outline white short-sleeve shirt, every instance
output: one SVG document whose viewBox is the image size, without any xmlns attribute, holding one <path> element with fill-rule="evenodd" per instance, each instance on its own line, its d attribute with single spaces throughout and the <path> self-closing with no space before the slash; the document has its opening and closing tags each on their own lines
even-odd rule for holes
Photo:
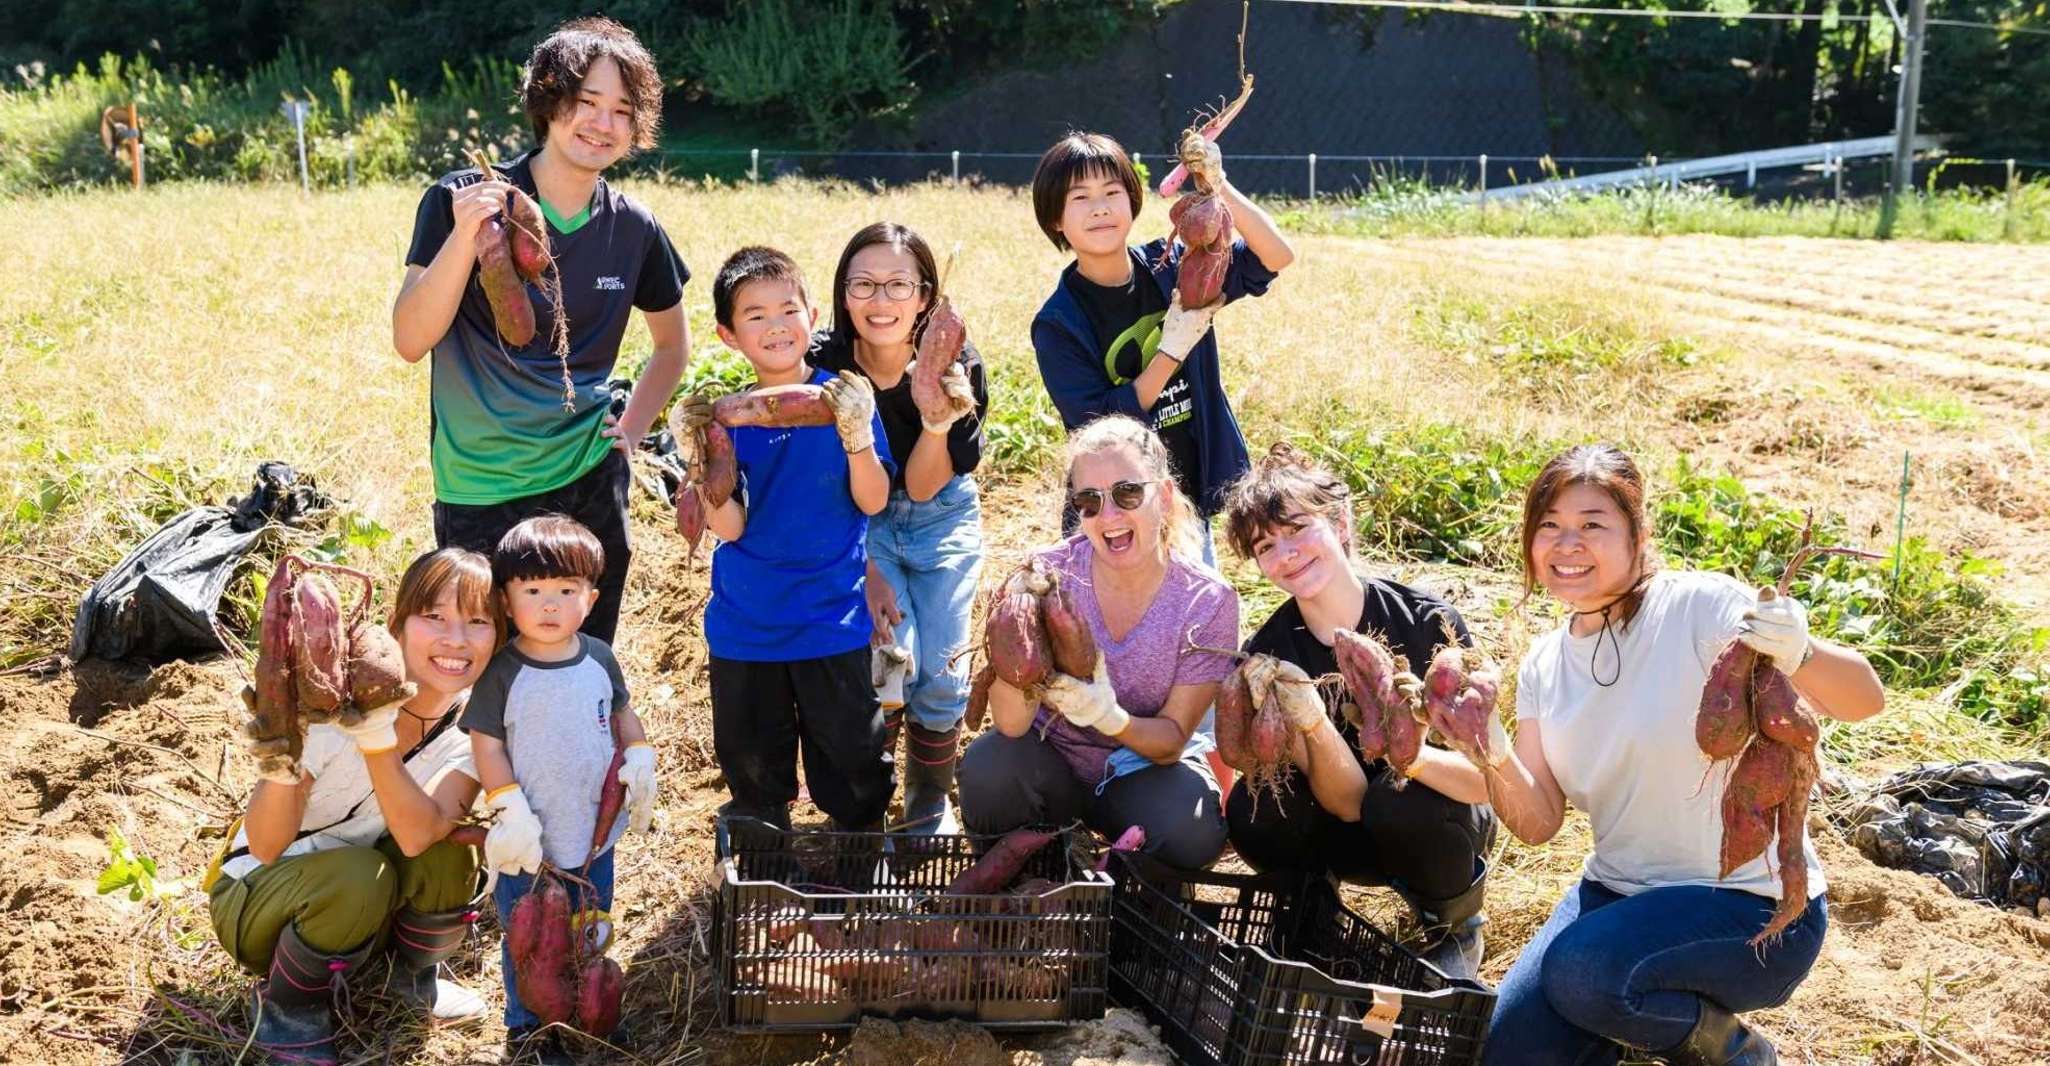
<svg viewBox="0 0 2050 1066">
<path fill-rule="evenodd" d="M 1728 575 L 1694 572 L 1661 572 L 1650 580 L 1642 606 L 1628 627 L 1611 627 L 1608 633 L 1573 637 L 1565 624 L 1535 641 L 1519 668 L 1516 717 L 1540 722 L 1543 753 L 1567 800 L 1590 817 L 1595 847 L 1585 864 L 1584 875 L 1628 896 L 1661 885 L 1713 885 L 1778 898 L 1777 841 L 1761 856 L 1718 880 L 1722 831 L 1720 802 L 1732 763 L 1713 768 L 1695 741 L 1695 720 L 1709 669 L 1757 594 Z M 1827 885 L 1812 843 L 1803 839 L 1810 894 L 1822 893 Z"/>
</svg>

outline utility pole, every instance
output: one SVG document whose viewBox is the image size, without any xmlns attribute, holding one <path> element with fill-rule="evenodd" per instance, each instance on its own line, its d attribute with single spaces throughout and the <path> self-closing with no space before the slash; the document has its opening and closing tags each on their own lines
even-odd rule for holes
<svg viewBox="0 0 2050 1066">
<path fill-rule="evenodd" d="M 1883 239 L 1890 238 L 1904 197 L 1912 191 L 1913 144 L 1915 139 L 1923 47 L 1926 30 L 1926 0 L 1911 0 L 1906 25 L 1897 105 L 1896 138 L 1892 177 L 1882 208 L 1878 236 Z"/>
</svg>

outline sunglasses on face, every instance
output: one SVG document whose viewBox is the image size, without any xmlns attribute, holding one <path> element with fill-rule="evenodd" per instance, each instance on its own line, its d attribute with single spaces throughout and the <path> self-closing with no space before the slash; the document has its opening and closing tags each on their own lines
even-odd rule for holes
<svg viewBox="0 0 2050 1066">
<path fill-rule="evenodd" d="M 1146 502 L 1149 486 L 1157 482 L 1150 481 L 1118 481 L 1109 488 L 1110 498 L 1121 511 L 1134 511 Z M 1094 518 L 1101 512 L 1105 491 L 1094 487 L 1071 491 L 1068 503 L 1084 518 Z"/>
<path fill-rule="evenodd" d="M 925 288 L 924 282 L 916 282 L 904 279 L 893 279 L 880 284 L 868 278 L 857 278 L 848 282 L 846 289 L 847 295 L 853 300 L 867 300 L 873 298 L 879 290 L 890 300 L 899 302 L 908 301 Z"/>
</svg>

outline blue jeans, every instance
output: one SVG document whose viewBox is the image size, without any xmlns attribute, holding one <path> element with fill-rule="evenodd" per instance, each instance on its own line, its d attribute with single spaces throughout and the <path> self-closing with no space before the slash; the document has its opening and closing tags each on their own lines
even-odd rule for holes
<svg viewBox="0 0 2050 1066">
<path fill-rule="evenodd" d="M 1482 1066 L 1603 1066 L 1620 1062 L 1626 1047 L 1657 1052 L 1677 1047 L 1697 1024 L 1703 997 L 1738 1013 L 1784 1004 L 1809 971 L 1820 952 L 1827 925 L 1826 903 L 1819 894 L 1777 943 L 1757 951 L 1747 943 L 1768 921 L 1775 901 L 1746 892 L 1702 886 L 1665 886 L 1627 897 L 1585 878 L 1568 892 L 1518 958 L 1500 986 Z"/>
<path fill-rule="evenodd" d="M 610 848 L 583 869 L 568 871 L 591 882 L 597 896 L 595 903 L 579 897 L 586 892 L 580 884 L 569 882 L 573 914 L 593 910 L 609 912 L 613 901 L 615 848 Z M 537 1027 L 541 1021 L 520 1003 L 517 992 L 515 968 L 511 954 L 509 937 L 502 937 L 501 955 L 505 997 L 504 1022 L 508 1030 Z M 497 879 L 493 894 L 501 929 L 507 929 L 513 908 L 527 893 L 536 876 L 501 874 Z"/>
<path fill-rule="evenodd" d="M 867 541 L 870 558 L 894 590 L 903 619 L 896 628 L 897 643 L 911 651 L 916 667 L 905 689 L 906 717 L 930 731 L 953 729 L 964 716 L 970 679 L 967 657 L 954 658 L 969 642 L 969 628 L 982 560 L 983 547 L 978 488 L 971 476 L 957 474 L 932 499 L 918 503 L 901 490 L 892 492 L 884 511 L 870 518 Z"/>
</svg>

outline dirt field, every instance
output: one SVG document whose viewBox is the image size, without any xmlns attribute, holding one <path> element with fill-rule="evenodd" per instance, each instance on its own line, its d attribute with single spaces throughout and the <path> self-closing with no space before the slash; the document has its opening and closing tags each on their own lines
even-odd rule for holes
<svg viewBox="0 0 2050 1066">
<path fill-rule="evenodd" d="M 1835 508 L 1876 539 L 1891 536 L 1903 452 L 1913 455 L 1910 522 L 1942 549 L 1970 549 L 2007 565 L 2003 589 L 2038 616 L 2050 601 L 2050 428 L 2043 411 L 2050 394 L 2050 249 L 1702 239 L 1373 243 L 1319 237 L 1269 299 L 1238 308 L 1225 330 L 1231 390 L 1257 446 L 1314 396 L 1354 402 L 1362 420 L 1485 422 L 1498 432 L 1616 436 L 1659 455 L 1690 454 L 1793 501 Z M 326 471 L 329 487 L 395 533 L 364 562 L 385 575 L 426 541 L 423 374 L 402 372 L 381 345 L 394 268 L 391 231 L 410 218 L 411 190 L 328 199 L 316 213 L 286 194 L 168 193 L 109 241 L 86 275 L 54 251 L 108 208 L 90 197 L 0 208 L 0 224 L 26 241 L 18 282 L 0 294 L 0 357 L 17 386 L 0 431 L 0 470 L 17 501 L 71 455 L 102 489 L 0 544 L 0 595 L 20 605 L 72 598 L 146 522 L 147 477 L 189 471 L 179 493 L 239 491 L 255 459 L 279 454 Z M 30 661 L 0 676 L 0 766 L 8 859 L 0 873 L 0 1045 L 8 1062 L 234 1062 L 247 1031 L 246 984 L 212 942 L 196 880 L 254 775 L 231 738 L 238 667 L 215 661 L 138 671 L 104 664 L 50 670 Z M 621 845 L 618 904 L 630 997 L 624 1050 L 587 1060 L 671 1063 L 703 1045 L 714 1062 L 1161 1062 L 1136 1036 L 1102 1033 L 1094 1054 L 1045 1040 L 999 1050 L 960 1030 L 865 1034 L 849 1049 L 815 1039 L 734 1039 L 715 1033 L 706 946 L 712 861 L 708 818 L 724 793 L 711 757 L 698 610 L 706 593 L 655 501 L 645 499 L 619 651 L 666 768 L 657 836 Z M 1759 1016 L 1790 1063 L 1972 1063 L 2012 1066 L 2050 1061 L 2050 924 L 1955 900 L 1933 881 L 1877 868 L 1820 831 L 1834 915 L 1822 963 L 1788 1006 Z M 783 190 L 777 208 L 821 219 L 831 238 L 791 237 L 802 262 L 821 272 L 856 219 L 899 216 L 969 244 L 961 301 L 992 365 L 1031 366 L 1024 327 L 1057 260 L 1022 220 L 1013 194 L 932 192 L 879 198 Z M 1710 357 L 1653 379 L 1592 377 L 1539 396 L 1516 391 L 1470 354 L 1425 341 L 1419 326 L 1452 297 L 1512 304 L 1563 302 L 1697 343 Z M 1491 894 L 1488 976 L 1498 977 L 1577 871 L 1587 843 L 1582 822 L 1545 848 L 1508 847 Z M 501 1035 L 497 1022 L 438 1034 L 366 1024 L 385 1004 L 368 989 L 355 997 L 346 1046 L 358 1062 L 487 1062 Z M 700 277 L 772 209 L 729 192 L 657 189 L 648 196 L 671 225 Z M 1851 772 L 1872 776 L 1935 750 L 2014 753 L 2016 737 L 1959 732 L 1925 700 L 1900 699 L 1882 727 L 1890 746 Z M 1022 469 L 986 483 L 993 568 L 1051 534 L 1045 483 Z M 154 903 L 94 894 L 113 828 L 176 882 Z M 1501 574 L 1404 568 L 1445 589 L 1480 628 L 1549 624 L 1500 616 L 1514 588 Z M 228 249 L 196 237 L 173 258 L 138 236 L 188 212 L 228 208 L 255 237 Z M 497 995 L 495 939 L 461 955 L 457 975 Z M 694 333 L 709 335 L 700 280 L 690 286 Z M 1361 893 L 1357 905 L 1392 920 L 1385 895 Z M 41 646 L 56 651 L 67 635 L 45 625 Z M 219 342 L 226 322 L 241 324 L 234 351 Z M 366 253 L 348 242 L 361 229 L 380 242 Z M 986 249 L 1015 246 L 1015 266 Z"/>
</svg>

